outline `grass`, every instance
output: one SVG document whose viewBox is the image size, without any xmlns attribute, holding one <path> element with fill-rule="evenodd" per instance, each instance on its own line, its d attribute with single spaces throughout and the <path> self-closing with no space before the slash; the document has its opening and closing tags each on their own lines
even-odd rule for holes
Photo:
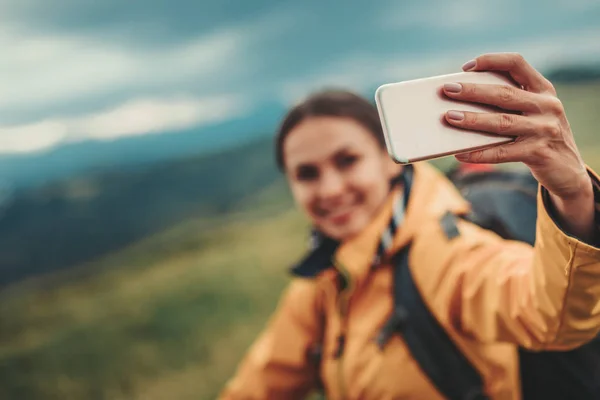
<svg viewBox="0 0 600 400">
<path fill-rule="evenodd" d="M 272 312 L 280 291 L 288 280 L 285 269 L 302 248 L 305 241 L 305 224 L 296 212 L 288 211 L 265 218 L 230 223 L 197 236 L 198 246 L 189 248 L 176 256 L 154 262 L 149 261 L 142 255 L 161 239 L 169 243 L 173 231 L 123 252 L 123 258 L 111 257 L 102 273 L 46 290 L 32 290 L 27 285 L 4 297 L 0 310 L 0 399 L 83 399 L 214 398 L 228 376 L 232 374 L 240 356 L 262 327 L 265 317 Z"/>
<path fill-rule="evenodd" d="M 306 223 L 292 207 L 281 186 L 275 186 L 253 197 L 250 213 L 242 210 L 226 218 L 189 221 L 80 269 L 26 282 L 2 294 L 0 298 L 0 399 L 34 400 L 208 399 L 214 399 L 234 371 L 239 360 L 265 323 L 288 279 L 286 269 L 303 250 L 306 242 Z M 600 172 L 600 83 L 559 87 L 559 93 L 566 107 L 577 141 L 588 164 Z M 436 163 L 442 167 L 448 164 L 447 159 Z"/>
</svg>

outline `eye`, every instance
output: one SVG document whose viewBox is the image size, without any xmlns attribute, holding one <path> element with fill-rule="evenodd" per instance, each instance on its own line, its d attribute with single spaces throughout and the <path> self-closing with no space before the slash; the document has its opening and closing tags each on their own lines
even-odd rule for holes
<svg viewBox="0 0 600 400">
<path fill-rule="evenodd" d="M 352 166 L 358 161 L 359 157 L 355 155 L 349 154 L 344 154 L 337 156 L 335 161 L 338 168 L 343 169 L 344 169 L 348 168 Z"/>
<path fill-rule="evenodd" d="M 301 166 L 297 169 L 296 174 L 296 179 L 300 181 L 309 181 L 317 179 L 319 175 L 319 173 L 318 169 L 314 166 Z"/>
</svg>

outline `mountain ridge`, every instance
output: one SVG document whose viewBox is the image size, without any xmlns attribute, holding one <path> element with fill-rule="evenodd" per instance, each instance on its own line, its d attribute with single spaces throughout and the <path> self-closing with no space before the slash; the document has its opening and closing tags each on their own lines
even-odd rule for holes
<svg viewBox="0 0 600 400">
<path fill-rule="evenodd" d="M 276 168 L 269 138 L 259 138 L 245 144 L 206 155 L 192 156 L 135 169 L 115 170 L 74 177 L 35 188 L 17 190 L 4 208 L 4 212 L 0 215 L 0 286 L 34 275 L 58 269 L 63 269 L 89 261 L 189 219 L 205 216 L 218 217 L 238 208 L 249 194 L 256 193 L 283 180 Z"/>
</svg>

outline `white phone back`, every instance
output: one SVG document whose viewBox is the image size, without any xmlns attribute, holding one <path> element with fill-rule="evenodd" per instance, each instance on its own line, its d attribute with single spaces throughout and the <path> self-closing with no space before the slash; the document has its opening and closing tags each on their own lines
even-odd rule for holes
<svg viewBox="0 0 600 400">
<path fill-rule="evenodd" d="M 509 112 L 498 108 L 473 103 L 461 102 L 448 98 L 441 89 L 445 83 L 460 82 L 507 85 L 516 86 L 514 82 L 502 74 L 491 72 L 461 72 L 451 74 L 382 85 L 376 91 L 375 98 L 380 117 L 389 154 L 395 162 L 404 164 L 472 151 L 510 142 L 515 139 L 495 134 L 463 130 L 449 125 L 444 116 L 447 111 L 452 110 L 482 112 Z"/>
</svg>

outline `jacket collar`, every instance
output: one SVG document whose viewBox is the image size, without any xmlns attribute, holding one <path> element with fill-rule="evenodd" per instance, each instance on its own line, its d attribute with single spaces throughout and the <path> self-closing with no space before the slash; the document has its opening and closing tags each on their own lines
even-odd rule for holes
<svg viewBox="0 0 600 400">
<path fill-rule="evenodd" d="M 295 275 L 305 277 L 313 277 L 335 264 L 338 268 L 342 268 L 353 282 L 359 283 L 366 277 L 372 266 L 384 233 L 389 227 L 392 220 L 397 199 L 404 194 L 404 185 L 397 185 L 392 187 L 390 194 L 380 212 L 360 234 L 342 243 L 337 242 L 327 237 L 321 237 L 311 251 L 297 264 L 293 267 L 291 272 Z M 413 169 L 411 182 L 404 213 L 404 217 L 394 234 L 391 243 L 383 255 L 382 262 L 409 243 L 422 225 L 432 220 L 438 220 L 448 211 L 457 214 L 466 214 L 469 210 L 469 204 L 461 197 L 454 185 L 438 171 L 427 163 L 419 163 L 407 167 Z"/>
</svg>

